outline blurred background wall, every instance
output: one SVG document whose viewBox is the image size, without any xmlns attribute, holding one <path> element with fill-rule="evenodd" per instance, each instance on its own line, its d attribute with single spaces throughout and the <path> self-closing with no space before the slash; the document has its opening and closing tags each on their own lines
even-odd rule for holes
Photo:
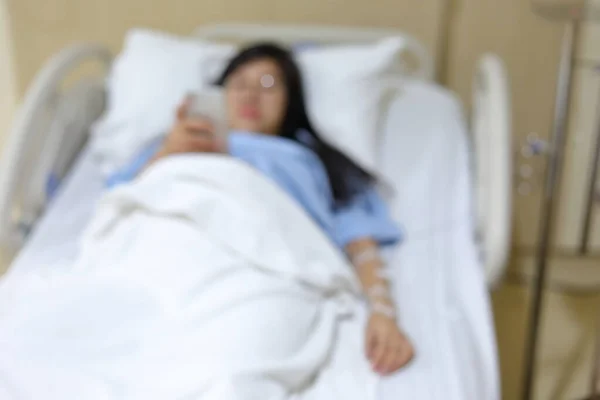
<svg viewBox="0 0 600 400">
<path fill-rule="evenodd" d="M 20 98 L 45 60 L 63 47 L 82 41 L 99 42 L 118 52 L 125 34 L 131 27 L 148 27 L 186 35 L 198 25 L 221 22 L 260 22 L 301 23 L 400 28 L 418 37 L 436 54 L 439 79 L 457 93 L 464 101 L 468 115 L 473 75 L 478 57 L 486 51 L 497 52 L 505 61 L 511 81 L 516 166 L 528 162 L 520 159 L 517 150 L 531 134 L 547 140 L 550 131 L 562 26 L 544 21 L 534 15 L 527 0 L 327 0 L 154 0 L 0 0 L 0 129 L 10 117 L 13 92 Z M 590 343 L 594 298 L 556 293 L 551 295 L 545 321 L 543 359 L 539 379 L 540 399 L 573 398 L 585 393 Z M 590 140 L 592 136 L 600 83 L 590 65 L 582 61 L 576 68 L 571 129 L 579 142 L 571 140 L 566 162 L 567 186 L 561 197 L 557 243 L 551 264 L 553 274 L 576 276 L 587 283 L 598 277 L 580 273 L 586 268 L 575 253 L 581 218 L 571 207 L 582 199 L 583 190 L 588 182 L 586 172 Z M 520 366 L 526 317 L 527 296 L 524 287 L 510 282 L 493 295 L 501 356 L 504 399 L 517 399 L 521 375 Z M 531 273 L 533 249 L 536 242 L 541 188 L 534 186 L 525 196 L 515 192 L 514 248 L 511 270 L 521 277 Z M 593 49 L 580 56 L 581 60 L 594 59 L 600 38 L 600 30 L 585 26 L 580 38 L 583 48 Z M 538 182 L 544 171 L 544 164 L 538 162 L 535 166 Z M 600 250 L 600 233 L 595 246 Z M 15 77 L 9 65 L 14 65 Z M 10 26 L 4 18 L 9 15 Z"/>
<path fill-rule="evenodd" d="M 438 36 L 438 29 L 442 1 L 436 0 L 405 1 L 387 0 L 370 1 L 358 0 L 307 0 L 303 1 L 279 0 L 160 0 L 151 2 L 146 0 L 8 0 L 13 26 L 15 45 L 15 56 L 21 77 L 19 88 L 21 93 L 43 61 L 63 46 L 82 40 L 102 42 L 115 50 L 120 48 L 125 32 L 134 25 L 160 29 L 180 34 L 190 34 L 195 27 L 203 24 L 228 21 L 237 22 L 298 22 L 371 26 L 385 26 L 402 27 L 418 36 L 431 48 L 435 47 Z"/>
<path fill-rule="evenodd" d="M 14 60 L 13 43 L 11 36 L 11 30 L 8 10 L 6 0 L 0 0 L 0 149 L 10 125 L 11 119 L 14 112 L 16 100 L 16 88 L 17 82 L 13 65 Z"/>
</svg>

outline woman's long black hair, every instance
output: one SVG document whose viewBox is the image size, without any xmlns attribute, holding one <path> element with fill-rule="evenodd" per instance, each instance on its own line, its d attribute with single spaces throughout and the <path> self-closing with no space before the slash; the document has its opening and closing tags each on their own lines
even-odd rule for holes
<svg viewBox="0 0 600 400">
<path fill-rule="evenodd" d="M 224 85 L 228 77 L 240 67 L 250 62 L 262 59 L 270 59 L 277 63 L 282 72 L 287 90 L 288 104 L 285 116 L 278 136 L 287 138 L 308 146 L 318 155 L 326 169 L 336 206 L 342 206 L 348 202 L 357 194 L 364 190 L 374 179 L 370 174 L 358 166 L 346 156 L 323 141 L 313 128 L 307 115 L 301 73 L 290 52 L 279 46 L 271 43 L 260 43 L 241 50 L 230 62 L 216 83 L 219 87 Z M 303 130 L 310 135 L 310 145 L 300 139 L 297 135 Z"/>
</svg>

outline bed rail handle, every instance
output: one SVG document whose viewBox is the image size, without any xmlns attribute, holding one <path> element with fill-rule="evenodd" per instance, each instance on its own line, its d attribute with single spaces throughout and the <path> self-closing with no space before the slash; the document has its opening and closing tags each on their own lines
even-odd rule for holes
<svg viewBox="0 0 600 400">
<path fill-rule="evenodd" d="M 495 287 L 503 277 L 510 252 L 511 241 L 512 197 L 512 139 L 509 83 L 505 67 L 500 57 L 494 54 L 486 54 L 478 61 L 473 90 L 473 104 L 472 127 L 475 145 L 475 162 L 477 170 L 475 183 L 476 191 L 477 227 L 484 260 L 486 279 L 490 287 Z"/>
<path fill-rule="evenodd" d="M 60 97 L 63 81 L 80 65 L 91 61 L 98 62 L 107 70 L 112 62 L 111 52 L 104 46 L 93 44 L 77 44 L 63 50 L 49 60 L 36 76 L 26 92 L 24 99 L 16 113 L 14 122 L 6 141 L 4 153 L 0 163 L 0 248 L 12 255 L 23 242 L 23 231 L 20 227 L 22 222 L 16 214 L 26 218 L 35 218 L 39 210 L 29 209 L 18 203 L 28 194 L 19 192 L 23 190 L 23 181 L 29 178 L 26 174 L 28 170 L 26 163 L 28 159 L 27 154 L 32 152 L 35 147 L 48 140 L 44 135 L 48 130 L 39 126 L 39 120 L 52 101 Z"/>
</svg>

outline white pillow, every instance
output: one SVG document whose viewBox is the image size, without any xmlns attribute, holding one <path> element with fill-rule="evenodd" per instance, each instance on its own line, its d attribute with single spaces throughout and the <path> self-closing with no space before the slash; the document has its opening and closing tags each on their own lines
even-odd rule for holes
<svg viewBox="0 0 600 400">
<path fill-rule="evenodd" d="M 103 171 L 108 174 L 127 162 L 142 145 L 166 132 L 172 124 L 175 109 L 187 92 L 200 90 L 213 81 L 236 51 L 235 46 L 208 42 L 147 30 L 135 29 L 127 35 L 124 49 L 115 61 L 108 82 L 108 113 L 93 127 L 96 153 L 100 158 Z M 404 46 L 402 38 L 391 38 L 371 45 L 350 45 L 308 48 L 298 53 L 297 58 L 304 79 L 308 112 L 315 128 L 325 140 L 342 151 L 361 166 L 375 174 L 377 167 L 377 134 L 383 99 L 388 86 L 385 79 Z"/>
<path fill-rule="evenodd" d="M 95 154 L 98 156 L 103 172 L 108 175 L 127 162 L 141 146 L 163 134 L 173 125 L 175 110 L 186 94 L 200 90 L 217 77 L 215 69 L 220 70 L 221 66 L 236 50 L 234 46 L 201 41 L 148 30 L 134 29 L 127 34 L 123 50 L 114 62 L 107 83 L 107 109 L 104 115 L 92 128 Z"/>
<path fill-rule="evenodd" d="M 308 114 L 314 127 L 323 139 L 341 151 L 362 167 L 374 175 L 378 175 L 378 133 L 380 126 L 380 118 L 384 115 L 387 93 L 395 88 L 390 84 L 389 77 L 392 73 L 404 44 L 402 38 L 390 38 L 371 45 L 352 45 L 329 47 L 314 47 L 298 53 L 297 59 L 303 75 Z"/>
</svg>

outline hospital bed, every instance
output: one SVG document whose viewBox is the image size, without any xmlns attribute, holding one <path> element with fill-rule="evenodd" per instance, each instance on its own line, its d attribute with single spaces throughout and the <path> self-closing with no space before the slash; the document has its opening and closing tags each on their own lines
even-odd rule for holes
<svg viewBox="0 0 600 400">
<path fill-rule="evenodd" d="M 386 30 L 309 26 L 226 24 L 201 27 L 194 32 L 195 37 L 211 40 L 250 41 L 268 38 L 291 44 L 300 42 L 341 43 L 367 42 L 390 36 L 404 36 L 408 44 L 407 56 L 398 61 L 398 78 L 403 87 L 389 103 L 381 139 L 380 169 L 390 180 L 397 194 L 390 207 L 395 218 L 401 221 L 407 232 L 407 240 L 390 264 L 396 285 L 395 289 L 403 324 L 416 342 L 418 357 L 410 368 L 381 382 L 380 397 L 385 400 L 401 395 L 414 399 L 499 399 L 499 381 L 493 326 L 487 291 L 502 278 L 509 251 L 511 204 L 511 139 L 508 84 L 501 60 L 496 55 L 484 55 L 478 63 L 473 82 L 473 104 L 469 135 L 458 100 L 449 92 L 434 83 L 432 55 L 416 39 L 395 30 Z M 63 267 L 76 258 L 78 239 L 103 191 L 103 177 L 93 157 L 93 143 L 87 140 L 90 127 L 103 113 L 105 105 L 105 74 L 111 68 L 112 54 L 101 45 L 83 44 L 62 50 L 44 66 L 27 92 L 7 141 L 0 171 L 0 248 L 15 257 L 8 274 Z M 81 65 L 91 63 L 104 67 L 100 76 L 78 76 L 74 74 Z"/>
</svg>

